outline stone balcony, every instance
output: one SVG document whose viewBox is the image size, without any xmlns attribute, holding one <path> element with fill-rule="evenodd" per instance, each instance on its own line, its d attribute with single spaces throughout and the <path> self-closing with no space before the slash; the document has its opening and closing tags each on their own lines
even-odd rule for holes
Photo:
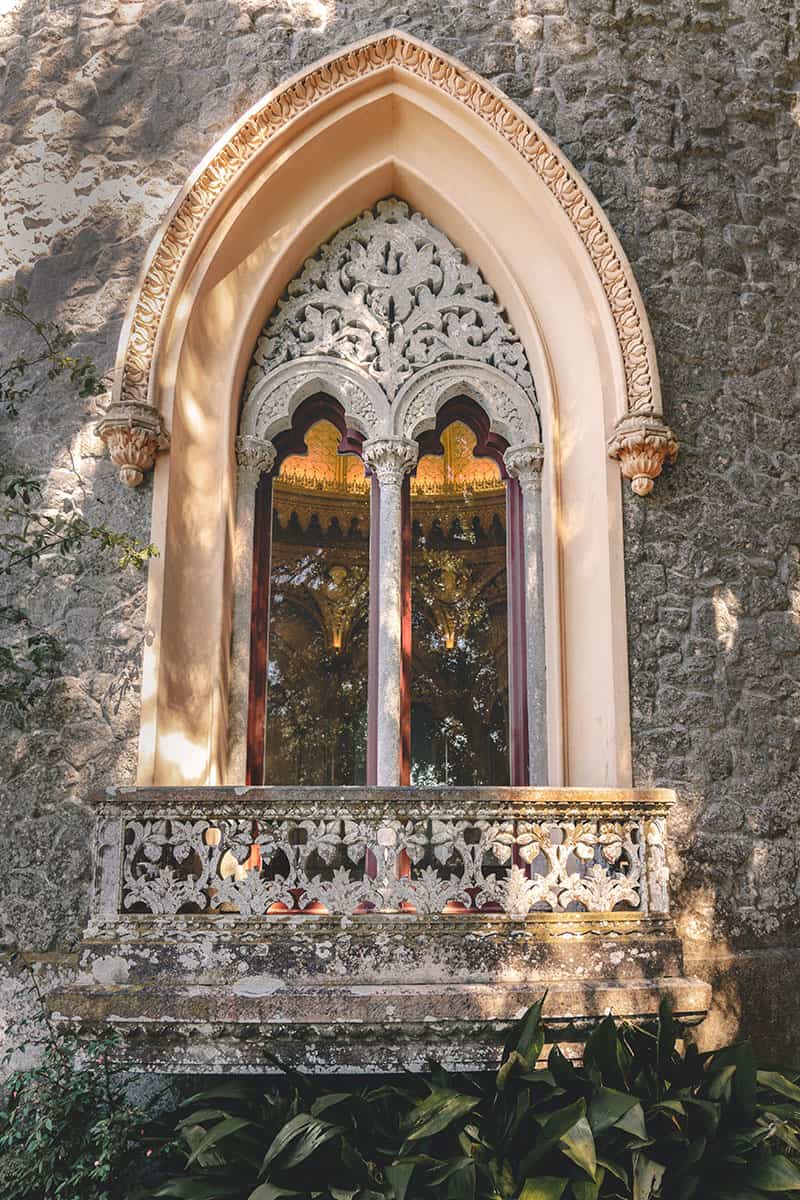
<svg viewBox="0 0 800 1200">
<path fill-rule="evenodd" d="M 666 819 L 675 794 L 667 790 L 456 788 L 111 788 L 97 798 L 93 908 L 74 983 L 50 994 L 53 1016 L 88 1033 L 109 1023 L 121 1033 L 123 1058 L 153 1071 L 274 1071 L 278 1062 L 315 1070 L 377 1071 L 423 1068 L 432 1057 L 462 1070 L 493 1066 L 509 1023 L 547 988 L 546 1014 L 553 1037 L 576 1041 L 606 1012 L 651 1021 L 665 992 L 671 996 L 676 1014 L 686 1026 L 701 1021 L 709 1003 L 708 985 L 684 977 L 681 948 L 669 916 Z"/>
</svg>

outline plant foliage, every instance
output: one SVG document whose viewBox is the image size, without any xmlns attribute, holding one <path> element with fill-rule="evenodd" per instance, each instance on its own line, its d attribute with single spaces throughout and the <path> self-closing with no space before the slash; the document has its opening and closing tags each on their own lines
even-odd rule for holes
<svg viewBox="0 0 800 1200">
<path fill-rule="evenodd" d="M 16 575 L 54 557 L 76 560 L 93 544 L 116 556 L 120 568 L 140 568 L 158 552 L 154 546 L 143 543 L 128 532 L 114 530 L 106 523 L 89 521 L 78 510 L 58 511 L 47 501 L 40 479 L 13 474 L 5 463 L 0 466 L 0 575 Z M 62 376 L 81 398 L 91 396 L 101 389 L 96 369 L 89 356 L 73 354 L 74 335 L 56 323 L 38 320 L 29 315 L 27 291 L 18 287 L 10 297 L 0 300 L 0 315 L 17 323 L 32 336 L 34 348 L 28 353 L 19 352 L 0 362 L 0 409 L 7 418 L 15 418 L 33 394 Z M 56 637 L 35 625 L 24 611 L 14 605 L 0 606 L 0 700 L 7 714 L 19 719 L 39 701 L 59 674 L 64 651 Z"/>
<path fill-rule="evenodd" d="M 27 971 L 38 1009 L 34 1016 L 17 1021 L 11 1030 L 13 1046 L 0 1060 L 0 1074 L 8 1068 L 12 1054 L 33 1050 L 37 1065 L 13 1071 L 4 1082 L 5 1101 L 0 1108 L 0 1196 L 5 1200 L 132 1200 L 131 1181 L 141 1177 L 148 1153 L 142 1138 L 147 1114 L 127 1097 L 128 1075 L 112 1064 L 117 1046 L 112 1036 L 81 1043 L 70 1033 L 56 1028 L 50 1023 L 35 973 L 17 949 L 9 957 Z"/>
<path fill-rule="evenodd" d="M 182 1164 L 154 1195 L 185 1200 L 275 1200 L 285 1197 L 331 1200 L 761 1200 L 800 1193 L 800 1086 L 780 1073 L 758 1071 L 747 1043 L 704 1054 L 690 1045 L 683 1054 L 677 1047 L 678 1030 L 665 1002 L 655 1032 L 606 1018 L 589 1037 L 580 1067 L 552 1048 L 545 1069 L 536 1065 L 545 1043 L 540 1003 L 533 1006 L 508 1041 L 496 1076 L 456 1076 L 436 1067 L 429 1077 L 354 1089 L 331 1090 L 311 1078 L 293 1074 L 280 1086 L 230 1080 L 189 1097 L 175 1119 Z"/>
</svg>

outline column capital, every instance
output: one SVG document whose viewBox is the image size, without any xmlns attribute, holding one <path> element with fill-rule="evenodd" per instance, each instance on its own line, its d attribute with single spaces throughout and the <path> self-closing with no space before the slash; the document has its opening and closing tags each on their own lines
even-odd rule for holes
<svg viewBox="0 0 800 1200">
<path fill-rule="evenodd" d="M 664 462 L 673 463 L 678 453 L 678 442 L 670 428 L 666 426 L 659 415 L 652 413 L 629 413 L 618 422 L 608 444 L 608 455 L 620 462 L 622 475 L 631 480 L 631 488 L 638 496 L 645 496 L 652 491 L 655 478 L 661 473 Z"/>
<path fill-rule="evenodd" d="M 261 474 L 269 472 L 273 467 L 276 456 L 276 448 L 272 442 L 250 435 L 241 435 L 236 438 L 235 446 L 237 463 L 239 470 L 240 476 L 253 476 L 254 487 L 257 484 Z"/>
<path fill-rule="evenodd" d="M 544 452 L 544 446 L 540 443 L 527 443 L 507 448 L 504 454 L 504 462 L 509 475 L 518 479 L 523 489 L 540 486 Z"/>
<path fill-rule="evenodd" d="M 95 433 L 105 442 L 112 460 L 119 469 L 120 478 L 126 486 L 135 487 L 142 483 L 144 473 L 152 469 L 157 453 L 168 448 L 169 440 L 160 412 L 151 405 L 137 402 L 117 402 L 110 404 L 105 413 L 95 426 Z"/>
<path fill-rule="evenodd" d="M 416 466 L 418 455 L 418 446 L 416 442 L 399 436 L 389 436 L 366 441 L 362 449 L 363 462 L 377 476 L 380 486 L 401 486 L 404 476 Z"/>
</svg>

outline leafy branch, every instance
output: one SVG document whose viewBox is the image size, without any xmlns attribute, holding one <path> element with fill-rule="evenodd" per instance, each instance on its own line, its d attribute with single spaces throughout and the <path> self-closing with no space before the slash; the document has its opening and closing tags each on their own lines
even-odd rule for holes
<svg viewBox="0 0 800 1200">
<path fill-rule="evenodd" d="M 0 300 L 0 315 L 17 320 L 35 334 L 39 344 L 38 350 L 31 354 L 18 354 L 6 364 L 0 364 L 0 402 L 9 416 L 17 416 L 21 405 L 31 396 L 38 377 L 38 369 L 42 367 L 47 380 L 51 381 L 66 374 L 79 396 L 85 398 L 100 392 L 100 383 L 94 363 L 89 356 L 70 353 L 76 336 L 55 322 L 35 320 L 27 310 L 29 298 L 25 287 L 17 287 L 11 296 Z"/>
<path fill-rule="evenodd" d="M 11 475 L 0 492 L 0 575 L 10 576 L 24 570 L 32 570 L 55 556 L 75 561 L 93 544 L 104 553 L 115 554 L 120 569 L 140 569 L 158 550 L 129 533 L 111 528 L 106 522 L 93 523 L 78 512 L 56 512 L 45 500 L 40 479 Z M 28 334 L 33 334 L 34 349 L 16 354 L 10 361 L 0 364 L 0 409 L 13 419 L 34 393 L 62 376 L 82 399 L 100 391 L 100 380 L 92 358 L 72 352 L 75 335 L 55 322 L 35 319 L 28 311 L 29 296 L 21 286 L 8 297 L 0 300 L 0 316 L 18 322 Z M 0 642 L 0 702 L 11 715 L 21 718 L 45 695 L 58 675 L 65 652 L 54 635 L 36 628 L 24 611 L 10 604 L 0 609 L 0 624 L 6 631 Z M 0 476 L 8 472 L 0 465 Z"/>
</svg>

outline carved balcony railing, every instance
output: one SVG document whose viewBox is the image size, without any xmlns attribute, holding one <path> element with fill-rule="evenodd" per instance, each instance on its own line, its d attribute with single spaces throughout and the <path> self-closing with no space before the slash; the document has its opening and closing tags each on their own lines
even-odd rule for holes
<svg viewBox="0 0 800 1200">
<path fill-rule="evenodd" d="M 72 978 L 49 996 L 52 1017 L 92 1036 L 110 1024 L 118 1032 L 122 1060 L 157 1071 L 273 1071 L 276 1061 L 306 1070 L 388 1071 L 424 1068 L 431 1057 L 459 1069 L 484 1069 L 496 1063 L 509 1023 L 546 990 L 546 1017 L 554 1036 L 579 1039 L 607 1011 L 652 1022 L 665 994 L 686 1026 L 701 1020 L 708 1004 L 708 987 L 684 976 L 681 946 L 669 916 L 666 817 L 675 796 L 667 790 L 332 788 L 224 788 L 113 788 L 96 798 L 93 911 Z"/>
<path fill-rule="evenodd" d="M 636 913 L 643 917 L 669 912 L 665 817 L 672 799 L 669 791 L 613 792 L 543 789 L 295 789 L 267 788 L 247 790 L 196 789 L 184 793 L 118 789 L 110 792 L 99 804 L 95 917 L 189 915 L 286 916 L 376 916 L 501 914 L 518 919 L 541 913 Z"/>
</svg>

